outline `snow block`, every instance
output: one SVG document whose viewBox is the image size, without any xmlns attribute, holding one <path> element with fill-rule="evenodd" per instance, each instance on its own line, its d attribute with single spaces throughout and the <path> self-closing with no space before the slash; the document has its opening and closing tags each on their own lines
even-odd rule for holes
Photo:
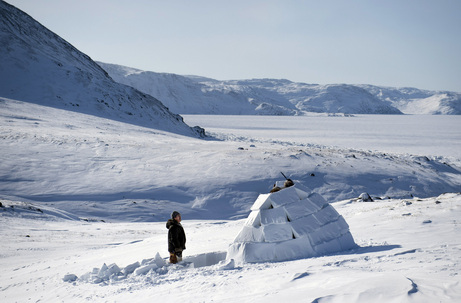
<svg viewBox="0 0 461 303">
<path fill-rule="evenodd" d="M 274 208 L 277 207 L 284 206 L 284 205 L 300 201 L 298 194 L 296 193 L 296 189 L 293 187 L 289 187 L 276 192 L 269 195 L 269 199 L 270 199 Z"/>
<path fill-rule="evenodd" d="M 74 274 L 66 274 L 62 280 L 65 282 L 72 282 L 76 281 L 78 277 Z"/>
<path fill-rule="evenodd" d="M 158 252 L 157 252 L 155 257 L 154 260 L 155 264 L 160 268 L 166 265 L 166 261 L 162 258 Z"/>
<path fill-rule="evenodd" d="M 293 231 L 291 227 L 291 224 L 287 223 L 285 224 L 275 224 L 263 225 L 263 231 L 264 237 L 266 242 L 278 242 L 293 239 Z"/>
<path fill-rule="evenodd" d="M 300 188 L 294 187 L 299 198 L 300 199 L 302 200 L 307 198 L 309 194 L 308 193 L 304 191 L 299 189 Z"/>
<path fill-rule="evenodd" d="M 102 267 L 98 270 L 97 268 L 94 268 L 92 274 L 83 275 L 85 279 L 92 279 L 94 284 L 95 283 L 99 283 L 102 281 L 106 281 L 114 277 L 119 275 L 123 275 L 121 272 L 120 268 L 114 263 L 108 266 L 104 263 Z"/>
<path fill-rule="evenodd" d="M 324 205 L 329 204 L 326 201 L 320 194 L 316 193 L 312 193 L 306 198 L 308 199 L 320 208 L 320 209 L 324 207 Z"/>
<path fill-rule="evenodd" d="M 339 225 L 335 222 L 333 222 L 323 226 L 315 231 L 309 234 L 310 240 L 311 238 L 312 243 L 316 245 L 321 243 L 331 241 L 331 240 L 339 237 L 342 235 L 342 231 L 339 227 Z"/>
<path fill-rule="evenodd" d="M 109 270 L 110 275 L 115 274 L 117 274 L 121 272 L 121 271 L 117 264 L 113 263 L 114 264 L 109 265 L 108 272 Z"/>
<path fill-rule="evenodd" d="M 318 221 L 325 224 L 332 221 L 336 221 L 339 217 L 340 216 L 338 212 L 330 205 L 326 205 L 325 207 L 314 214 Z"/>
<path fill-rule="evenodd" d="M 275 249 L 276 261 L 284 261 L 296 259 L 316 256 L 316 253 L 311 245 L 309 240 L 307 237 L 303 237 L 282 242 L 276 244 Z"/>
<path fill-rule="evenodd" d="M 109 276 L 108 270 L 108 266 L 104 263 L 102 267 L 99 270 L 97 274 L 98 277 L 101 278 L 105 278 Z M 94 273 L 94 268 L 93 271 Z"/>
<path fill-rule="evenodd" d="M 308 198 L 307 198 L 302 201 L 306 201 L 306 204 L 308 204 L 310 208 L 316 210 L 313 212 L 316 212 L 320 210 L 326 206 L 330 204 L 326 203 L 320 206 L 321 203 L 315 202 L 312 200 Z"/>
<path fill-rule="evenodd" d="M 288 204 L 284 206 L 285 209 L 290 220 L 293 221 L 298 219 L 314 213 L 318 211 L 318 209 L 316 205 L 305 199 L 306 200 L 301 200 L 294 203 Z"/>
<path fill-rule="evenodd" d="M 338 238 L 341 248 L 341 250 L 349 250 L 354 248 L 358 246 L 357 245 L 354 240 L 350 232 L 348 230 L 347 232 Z"/>
<path fill-rule="evenodd" d="M 269 200 L 269 198 L 270 194 L 260 194 L 255 202 L 251 208 L 252 211 L 256 211 L 262 209 L 269 209 L 271 206 L 271 200 Z"/>
<path fill-rule="evenodd" d="M 340 243 L 337 239 L 333 239 L 327 242 L 324 242 L 320 244 L 314 246 L 314 249 L 318 255 L 324 255 L 333 253 L 338 252 L 342 250 L 341 247 Z"/>
<path fill-rule="evenodd" d="M 226 256 L 226 252 L 211 252 L 209 253 L 205 253 L 185 258 L 184 261 L 187 262 L 192 263 L 193 267 L 194 268 L 198 268 L 202 267 L 215 265 L 219 263 L 224 260 Z"/>
<path fill-rule="evenodd" d="M 235 239 L 234 242 L 263 242 L 265 241 L 264 236 L 262 230 L 262 228 L 257 228 L 250 226 L 244 226 L 240 232 Z"/>
<path fill-rule="evenodd" d="M 123 274 L 125 275 L 132 274 L 137 268 L 141 266 L 142 265 L 138 262 L 136 262 L 126 266 L 122 271 Z"/>
<path fill-rule="evenodd" d="M 321 227 L 321 225 L 316 218 L 312 215 L 311 215 L 298 220 L 292 221 L 291 224 L 292 229 L 296 238 L 306 236 L 311 233 L 317 230 Z"/>
<path fill-rule="evenodd" d="M 288 218 L 285 210 L 282 206 L 278 208 L 271 209 L 265 210 L 261 210 L 260 213 L 261 221 L 260 219 L 260 224 L 266 225 L 268 224 L 277 223 L 281 224 L 286 223 L 288 222 Z"/>
<path fill-rule="evenodd" d="M 345 230 L 349 231 L 349 226 L 345 220 L 341 215 L 337 220 L 337 222 L 339 226 L 342 229 L 340 230 Z"/>
<path fill-rule="evenodd" d="M 322 231 L 326 234 L 328 238 L 332 239 L 333 238 L 337 238 L 341 235 L 343 234 L 343 230 L 339 224 L 338 221 L 333 221 L 335 222 L 331 222 L 321 228 Z"/>
<path fill-rule="evenodd" d="M 313 192 L 311 190 L 311 189 L 299 183 L 295 183 L 294 187 L 296 190 L 300 199 L 304 199 L 308 197 L 309 193 Z"/>
<path fill-rule="evenodd" d="M 261 226 L 261 217 L 259 209 L 254 211 L 252 211 L 248 217 L 245 223 L 246 226 L 252 226 L 257 227 Z"/>
<path fill-rule="evenodd" d="M 158 268 L 156 264 L 150 264 L 138 268 L 134 271 L 134 275 L 143 275 L 147 274 L 150 270 L 154 270 Z"/>
<path fill-rule="evenodd" d="M 266 262 L 275 260 L 275 243 L 242 243 L 237 245 L 236 249 L 232 250 L 237 252 L 234 257 L 228 253 L 227 257 L 228 259 L 241 260 L 244 262 L 256 263 L 257 262 Z"/>
</svg>

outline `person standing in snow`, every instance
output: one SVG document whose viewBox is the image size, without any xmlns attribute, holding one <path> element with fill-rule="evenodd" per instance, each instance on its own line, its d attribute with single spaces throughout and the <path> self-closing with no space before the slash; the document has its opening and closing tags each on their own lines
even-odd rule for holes
<svg viewBox="0 0 461 303">
<path fill-rule="evenodd" d="M 185 246 L 186 242 L 186 238 L 184 230 L 181 224 L 181 216 L 179 212 L 175 211 L 171 214 L 171 219 L 167 220 L 166 227 L 168 230 L 168 250 L 170 254 L 170 263 L 174 264 L 182 260 L 182 253 L 186 248 Z"/>
</svg>

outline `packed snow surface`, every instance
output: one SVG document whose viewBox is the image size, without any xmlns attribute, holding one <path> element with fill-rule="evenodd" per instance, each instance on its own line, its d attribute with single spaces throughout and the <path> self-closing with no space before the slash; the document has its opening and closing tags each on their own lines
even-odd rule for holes
<svg viewBox="0 0 461 303">
<path fill-rule="evenodd" d="M 314 144 L 345 149 L 357 149 L 365 151 L 376 151 L 424 156 L 442 156 L 461 159 L 461 120 L 459 116 L 409 115 L 355 115 L 351 116 L 319 114 L 305 116 L 285 117 L 249 116 L 237 116 L 183 115 L 188 125 L 199 125 L 206 128 L 208 133 L 217 133 L 224 138 L 243 138 L 250 137 L 254 140 L 291 142 L 302 145 Z"/>
<path fill-rule="evenodd" d="M 243 220 L 184 220 L 183 225 L 189 238 L 184 262 L 177 265 L 166 265 L 166 231 L 164 222 L 154 223 L 110 223 L 63 220 L 47 214 L 46 208 L 42 213 L 15 202 L 3 202 L 5 209 L 0 210 L 2 242 L 0 264 L 2 268 L 0 295 L 2 302 L 147 302 L 158 301 L 181 302 L 278 302 L 286 300 L 293 302 L 457 302 L 461 301 L 460 270 L 461 243 L 460 238 L 461 194 L 447 194 L 427 199 L 395 199 L 372 202 L 353 202 L 349 200 L 336 203 L 335 207 L 348 222 L 359 248 L 326 256 L 283 262 L 236 265 L 222 257 L 221 252 L 225 251 L 243 224 Z"/>
</svg>

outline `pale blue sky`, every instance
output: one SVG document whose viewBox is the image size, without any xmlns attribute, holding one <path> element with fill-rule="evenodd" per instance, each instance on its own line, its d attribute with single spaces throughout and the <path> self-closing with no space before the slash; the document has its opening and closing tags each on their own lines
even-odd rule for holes
<svg viewBox="0 0 461 303">
<path fill-rule="evenodd" d="M 278 1 L 158 0 L 5 0 L 27 13 L 95 60 L 129 66 L 151 71 L 204 76 L 222 80 L 258 78 L 283 78 L 298 82 L 327 84 L 332 83 L 367 84 L 401 87 L 408 86 L 432 90 L 448 90 L 461 92 L 461 0 L 358 0 Z"/>
</svg>

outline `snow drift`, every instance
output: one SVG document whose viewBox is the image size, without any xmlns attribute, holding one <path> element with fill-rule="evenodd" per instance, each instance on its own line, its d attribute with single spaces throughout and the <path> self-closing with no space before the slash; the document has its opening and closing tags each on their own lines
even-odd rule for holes
<svg viewBox="0 0 461 303">
<path fill-rule="evenodd" d="M 187 126 L 179 115 L 173 114 L 158 100 L 137 90 L 113 81 L 104 70 L 87 56 L 58 36 L 44 27 L 28 15 L 1 0 L 0 5 L 0 80 L 0 96 L 8 98 L 102 117 L 186 135 L 195 135 L 197 131 Z"/>
<path fill-rule="evenodd" d="M 351 249 L 356 246 L 348 226 L 343 217 L 320 195 L 312 192 L 298 184 L 273 193 L 259 195 L 251 208 L 251 212 L 242 229 L 228 250 L 227 259 L 234 259 L 237 263 L 250 262 L 282 261 L 323 255 Z"/>
</svg>

